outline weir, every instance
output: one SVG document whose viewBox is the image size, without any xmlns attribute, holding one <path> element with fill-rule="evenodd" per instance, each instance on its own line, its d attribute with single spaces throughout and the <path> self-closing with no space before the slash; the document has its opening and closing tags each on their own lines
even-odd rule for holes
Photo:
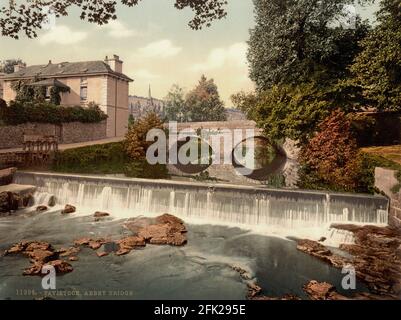
<svg viewBox="0 0 401 320">
<path fill-rule="evenodd" d="M 147 216 L 169 213 L 184 219 L 197 219 L 203 221 L 207 224 L 215 222 L 231 224 L 263 226 L 274 226 L 293 229 L 297 228 L 326 226 L 332 223 L 356 223 L 384 225 L 388 223 L 388 210 L 389 202 L 385 197 L 354 194 L 333 193 L 314 191 L 278 189 L 271 189 L 262 187 L 196 183 L 179 181 L 132 179 L 97 176 L 70 175 L 46 173 L 17 172 L 15 176 L 15 183 L 36 186 L 37 190 L 35 196 L 38 202 L 42 201 L 53 194 L 56 199 L 56 203 L 60 205 L 71 204 L 81 208 L 88 208 L 97 211 L 107 211 L 117 218 L 125 218 L 142 215 Z"/>
</svg>

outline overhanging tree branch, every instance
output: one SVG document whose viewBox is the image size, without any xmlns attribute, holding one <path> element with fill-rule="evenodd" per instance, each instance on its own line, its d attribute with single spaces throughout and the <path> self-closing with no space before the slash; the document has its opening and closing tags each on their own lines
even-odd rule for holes
<svg viewBox="0 0 401 320">
<path fill-rule="evenodd" d="M 25 34 L 29 38 L 37 37 L 37 33 L 42 27 L 43 22 L 47 20 L 47 13 L 46 8 L 51 8 L 57 18 L 68 15 L 71 9 L 75 7 L 80 10 L 80 18 L 89 22 L 101 25 L 106 24 L 112 20 L 117 19 L 116 8 L 118 3 L 130 7 L 137 5 L 141 0 L 52 0 L 31 0 L 25 1 L 9 0 L 7 5 L 0 6 L 0 27 L 1 35 L 18 39 L 21 33 Z M 227 0 L 175 0 L 174 7 L 180 10 L 188 8 L 194 12 L 195 16 L 188 24 L 192 29 L 197 30 L 205 26 L 209 27 L 212 21 L 226 17 L 226 8 Z"/>
</svg>

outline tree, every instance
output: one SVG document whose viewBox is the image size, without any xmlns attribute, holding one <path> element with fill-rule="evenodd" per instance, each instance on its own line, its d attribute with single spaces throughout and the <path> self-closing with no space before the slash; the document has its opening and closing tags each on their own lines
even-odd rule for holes
<svg viewBox="0 0 401 320">
<path fill-rule="evenodd" d="M 14 72 L 14 66 L 19 64 L 23 64 L 23 61 L 20 59 L 9 59 L 0 62 L 0 72 L 8 74 L 10 74 Z"/>
<path fill-rule="evenodd" d="M 311 140 L 301 150 L 299 160 L 301 165 L 299 186 L 303 188 L 318 189 L 324 189 L 328 188 L 340 191 L 360 191 L 358 179 L 361 171 L 357 144 L 355 139 L 351 133 L 351 122 L 341 110 L 336 110 L 319 125 L 319 130 Z"/>
<path fill-rule="evenodd" d="M 95 0 L 47 0 L 21 1 L 9 0 L 7 6 L 0 7 L 0 28 L 2 36 L 8 36 L 18 39 L 20 32 L 24 32 L 29 38 L 37 37 L 37 31 L 41 29 L 43 23 L 47 21 L 47 15 L 50 8 L 57 18 L 64 16 L 68 16 L 69 12 L 76 10 L 80 13 L 80 19 L 101 25 L 117 19 L 116 10 L 118 3 L 131 7 L 139 4 L 140 0 Z M 223 19 L 226 15 L 225 7 L 227 4 L 227 0 L 175 0 L 174 7 L 180 10 L 188 8 L 192 10 L 196 16 L 189 22 L 189 26 L 193 29 L 199 29 L 203 26 L 210 26 L 211 22 L 216 19 Z"/>
<path fill-rule="evenodd" d="M 184 112 L 185 108 L 185 97 L 184 90 L 176 84 L 172 86 L 165 99 L 165 114 L 168 121 L 186 122 L 188 121 L 187 116 Z"/>
<path fill-rule="evenodd" d="M 360 97 L 360 92 L 351 86 L 339 85 L 327 86 L 324 82 L 320 81 L 321 77 L 314 79 L 312 76 L 309 81 L 296 85 L 275 85 L 269 89 L 263 91 L 250 93 L 247 94 L 242 92 L 232 96 L 231 98 L 234 105 L 246 114 L 247 118 L 256 122 L 258 127 L 263 129 L 265 136 L 269 138 L 273 141 L 290 138 L 296 141 L 301 145 L 305 144 L 315 133 L 318 129 L 319 123 L 325 119 L 329 114 L 340 106 L 343 111 L 347 113 L 360 109 L 364 104 Z"/>
<path fill-rule="evenodd" d="M 151 129 L 164 129 L 163 121 L 159 118 L 157 114 L 153 112 L 150 112 L 143 118 L 136 120 L 127 133 L 125 139 L 125 149 L 130 159 L 135 160 L 144 160 L 146 156 L 146 152 L 149 146 L 155 142 L 150 141 L 146 141 L 146 137 L 148 133 Z"/>
<path fill-rule="evenodd" d="M 184 113 L 187 120 L 194 122 L 211 121 L 222 121 L 226 120 L 226 114 L 223 101 L 221 101 L 219 96 L 218 89 L 213 79 L 207 79 L 203 74 L 197 86 L 191 91 L 190 91 L 186 97 Z"/>
<path fill-rule="evenodd" d="M 381 3 L 381 8 L 378 14 L 378 24 L 361 43 L 363 51 L 356 57 L 355 62 L 351 68 L 354 77 L 352 81 L 361 88 L 365 97 L 370 100 L 371 106 L 380 111 L 401 111 L 401 0 L 383 0 Z"/>
<path fill-rule="evenodd" d="M 362 23 L 357 16 L 355 23 L 355 28 L 343 28 L 337 21 L 345 16 L 345 6 L 354 2 L 353 0 L 254 0 L 256 25 L 250 32 L 248 58 L 250 65 L 250 77 L 255 83 L 259 91 L 268 89 L 274 85 L 287 84 L 298 84 L 308 80 L 310 76 L 317 73 L 328 79 L 337 79 L 347 73 L 347 68 L 359 50 L 357 42 L 365 36 L 367 29 L 366 23 Z M 366 3 L 371 0 L 361 0 Z"/>
</svg>

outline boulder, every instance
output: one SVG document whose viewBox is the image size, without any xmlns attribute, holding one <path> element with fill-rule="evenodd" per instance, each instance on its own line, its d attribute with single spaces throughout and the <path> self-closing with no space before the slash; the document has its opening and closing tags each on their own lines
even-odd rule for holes
<svg viewBox="0 0 401 320">
<path fill-rule="evenodd" d="M 262 288 L 255 283 L 249 283 L 247 284 L 248 290 L 247 298 L 250 299 L 252 299 L 258 295 L 259 295 L 262 290 Z"/>
<path fill-rule="evenodd" d="M 138 236 L 145 239 L 145 241 L 151 244 L 161 245 L 165 244 L 177 246 L 183 246 L 187 241 L 185 233 L 187 232 L 182 220 L 169 214 L 165 214 L 160 216 L 155 219 L 153 224 L 138 228 Z M 133 228 L 132 224 L 129 227 L 131 231 Z"/>
<path fill-rule="evenodd" d="M 0 170 L 0 186 L 2 186 L 10 184 L 13 182 L 13 178 L 15 173 L 17 170 L 17 168 L 13 167 L 9 168 Z"/>
<path fill-rule="evenodd" d="M 68 273 L 73 271 L 73 269 L 71 265 L 65 261 L 61 260 L 53 260 L 46 264 L 53 266 L 55 269 L 57 274 L 63 274 Z"/>
<path fill-rule="evenodd" d="M 43 212 L 48 210 L 48 207 L 44 205 L 39 205 L 41 206 L 36 207 L 36 212 Z"/>
<path fill-rule="evenodd" d="M 103 257 L 108 255 L 110 253 L 108 253 L 104 251 L 100 252 L 98 252 L 96 253 L 98 257 Z"/>
<path fill-rule="evenodd" d="M 58 274 L 62 274 L 74 271 L 73 270 L 72 266 L 65 261 L 59 260 L 59 256 L 60 252 L 67 252 L 63 250 L 55 250 L 49 243 L 40 241 L 22 241 L 16 244 L 5 252 L 5 255 L 21 253 L 30 259 L 31 264 L 32 265 L 24 270 L 23 275 L 42 275 L 42 270 L 43 266 L 48 265 L 53 266 Z"/>
<path fill-rule="evenodd" d="M 94 250 L 96 250 L 100 248 L 104 243 L 106 243 L 105 239 L 98 239 L 86 238 L 82 238 L 74 241 L 74 245 L 77 246 L 86 246 Z"/>
<path fill-rule="evenodd" d="M 373 294 L 384 296 L 399 296 L 401 293 L 401 259 L 400 255 L 401 237 L 401 230 L 389 227 L 345 225 L 336 224 L 330 227 L 353 232 L 355 239 L 355 244 L 341 244 L 339 248 L 344 251 L 352 255 L 352 257 L 348 259 L 338 255 L 334 254 L 320 243 L 316 243 L 310 240 L 302 240 L 298 242 L 297 248 L 302 251 L 320 259 L 338 268 L 341 268 L 346 265 L 352 265 L 355 269 L 357 278 L 364 282 Z"/>
<path fill-rule="evenodd" d="M 118 244 L 119 248 L 116 252 L 116 255 L 123 255 L 127 254 L 137 247 L 142 247 L 146 246 L 146 243 L 144 238 L 139 236 L 130 236 L 132 237 L 127 237 L 120 240 L 116 241 L 116 244 Z"/>
<path fill-rule="evenodd" d="M 51 195 L 48 201 L 48 204 L 46 204 L 50 207 L 54 207 L 56 204 L 56 198 L 53 194 L 52 197 Z"/>
<path fill-rule="evenodd" d="M 318 282 L 314 280 L 312 280 L 302 288 L 307 293 L 311 300 L 348 300 L 350 299 L 337 293 L 334 286 L 328 283 L 324 282 Z"/>
<path fill-rule="evenodd" d="M 100 218 L 110 216 L 110 214 L 105 212 L 95 212 L 94 217 L 96 218 Z"/>
<path fill-rule="evenodd" d="M 7 213 L 9 212 L 18 210 L 22 201 L 21 196 L 15 193 L 11 192 L 1 192 L 0 195 L 0 213 Z"/>
<path fill-rule="evenodd" d="M 62 248 L 58 250 L 57 251 L 60 257 L 69 257 L 74 256 L 81 251 L 79 247 L 71 247 L 69 248 Z"/>
<path fill-rule="evenodd" d="M 61 213 L 64 214 L 70 214 L 76 212 L 76 207 L 75 207 L 71 205 L 67 204 L 64 209 Z"/>
</svg>

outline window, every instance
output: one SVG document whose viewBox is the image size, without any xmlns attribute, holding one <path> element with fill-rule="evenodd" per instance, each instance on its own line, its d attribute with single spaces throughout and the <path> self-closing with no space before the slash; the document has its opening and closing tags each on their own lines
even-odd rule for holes
<svg viewBox="0 0 401 320">
<path fill-rule="evenodd" d="M 81 79 L 80 92 L 80 97 L 81 101 L 86 101 L 87 99 L 88 86 L 87 85 L 87 79 L 86 77 L 82 77 Z"/>
<path fill-rule="evenodd" d="M 81 86 L 80 91 L 80 95 L 81 101 L 86 101 L 87 99 L 87 87 L 85 86 Z"/>
</svg>

